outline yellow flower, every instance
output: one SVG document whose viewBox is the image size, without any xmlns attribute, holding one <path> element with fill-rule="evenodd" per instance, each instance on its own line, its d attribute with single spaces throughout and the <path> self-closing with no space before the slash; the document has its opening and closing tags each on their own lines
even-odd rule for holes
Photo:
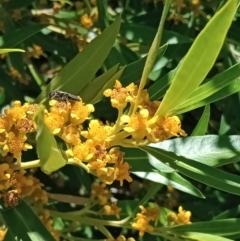
<svg viewBox="0 0 240 241">
<path fill-rule="evenodd" d="M 168 20 L 174 20 L 174 24 L 176 24 L 176 26 L 179 22 L 186 23 L 186 19 L 180 14 L 176 13 L 172 13 L 168 18 Z"/>
<path fill-rule="evenodd" d="M 64 118 L 60 115 L 53 113 L 46 113 L 45 116 L 44 121 L 47 126 L 54 135 L 56 135 L 60 133 L 64 124 Z"/>
<path fill-rule="evenodd" d="M 184 224 L 191 224 L 190 220 L 191 216 L 191 212 L 189 211 L 187 211 L 183 210 L 182 206 L 180 206 L 178 210 L 179 213 L 178 214 L 172 213 L 174 212 L 169 213 L 167 218 L 169 223 L 172 224 L 177 224 L 175 225 Z"/>
<path fill-rule="evenodd" d="M 181 123 L 178 117 L 177 116 L 174 116 L 170 117 L 159 117 L 152 122 L 152 120 L 149 121 L 149 125 L 151 129 L 151 132 L 148 136 L 147 134 L 147 139 L 151 142 L 156 143 L 175 136 L 186 136 L 186 134 L 181 128 Z"/>
<path fill-rule="evenodd" d="M 36 58 L 41 57 L 39 56 L 43 55 L 43 51 L 41 47 L 42 46 L 34 45 L 33 46 L 33 51 L 32 55 Z"/>
<path fill-rule="evenodd" d="M 122 209 L 123 208 L 119 208 L 116 203 L 112 203 L 111 205 L 105 205 L 103 208 L 103 214 L 106 215 L 115 215 L 118 219 L 120 218 L 119 213 Z"/>
<path fill-rule="evenodd" d="M 38 104 L 30 104 L 28 109 L 27 110 L 26 114 L 27 112 L 27 118 L 31 120 L 33 120 L 37 111 L 39 107 Z"/>
<path fill-rule="evenodd" d="M 81 25 L 86 28 L 91 28 L 93 26 L 93 22 L 91 18 L 90 18 L 88 14 L 85 14 L 81 16 L 80 21 Z"/>
<path fill-rule="evenodd" d="M 35 122 L 33 120 L 25 119 L 21 119 L 17 121 L 16 126 L 15 126 L 17 131 L 21 134 L 25 134 L 31 132 L 36 131 L 37 127 Z"/>
<path fill-rule="evenodd" d="M 148 110 L 144 109 L 143 109 L 138 113 L 134 114 L 131 116 L 122 116 L 121 121 L 128 124 L 127 125 L 127 126 L 123 128 L 127 133 L 131 134 L 134 139 L 138 142 L 142 140 L 150 133 L 151 133 L 151 129 L 148 126 L 148 122 L 149 114 Z"/>
<path fill-rule="evenodd" d="M 6 156 L 8 153 L 9 152 L 13 154 L 15 158 L 17 158 L 21 157 L 21 152 L 24 151 L 29 150 L 27 149 L 32 149 L 32 146 L 28 144 L 25 143 L 25 142 L 27 139 L 28 138 L 24 135 L 20 135 L 16 136 L 13 132 L 9 132 L 6 139 L 5 143 L 0 143 L 0 147 L 1 145 L 3 147 L 2 156 Z"/>
<path fill-rule="evenodd" d="M 76 145 L 80 144 L 80 135 L 79 130 L 76 126 L 72 125 L 68 125 L 70 126 L 63 127 L 63 132 L 61 138 L 67 143 L 71 144 Z"/>
<path fill-rule="evenodd" d="M 87 144 L 86 143 L 82 143 L 80 144 L 79 144 L 73 147 L 72 152 L 73 157 L 78 161 L 87 161 L 93 157 L 93 154 L 91 153 L 89 148 Z"/>
<path fill-rule="evenodd" d="M 114 180 L 116 180 L 117 175 L 116 170 L 114 167 L 103 167 L 101 168 L 96 170 L 96 173 L 99 179 L 103 182 L 107 184 L 112 184 Z"/>
<path fill-rule="evenodd" d="M 88 119 L 89 114 L 94 111 L 94 108 L 92 104 L 90 104 L 84 105 L 82 101 L 77 101 L 79 102 L 74 102 L 72 105 L 70 116 L 71 123 L 75 125 L 78 125 L 82 123 L 87 119 Z"/>
<path fill-rule="evenodd" d="M 127 98 L 129 95 L 127 88 L 123 88 L 121 84 L 117 79 L 113 90 L 109 89 L 105 90 L 104 93 L 104 94 L 106 97 L 110 97 L 111 102 L 112 106 L 118 109 L 124 109 L 126 107 L 127 103 Z"/>
<path fill-rule="evenodd" d="M 135 229 L 139 230 L 139 236 L 141 237 L 143 236 L 145 232 L 149 232 L 153 231 L 154 228 L 150 225 L 149 226 L 149 221 L 146 217 L 141 214 L 138 213 L 137 215 L 136 222 L 135 221 L 132 225 L 132 227 Z"/>
<path fill-rule="evenodd" d="M 7 115 L 7 119 L 9 120 L 13 120 L 15 122 L 20 119 L 22 119 L 26 118 L 27 114 L 26 114 L 28 109 L 30 105 L 28 103 L 24 103 L 24 106 L 23 104 L 22 106 L 20 101 L 16 101 L 13 103 L 13 107 L 9 109 L 5 109 L 5 114 Z"/>
<path fill-rule="evenodd" d="M 6 115 L 2 115 L 1 113 L 0 118 L 0 133 L 2 133 L 6 131 L 8 132 L 10 130 L 11 126 L 11 125 L 10 121 L 7 120 Z"/>
<path fill-rule="evenodd" d="M 156 226 L 159 219 L 160 213 L 160 211 L 158 205 L 155 204 L 155 207 L 148 207 L 146 208 L 143 206 L 142 205 L 138 207 L 141 209 L 141 214 L 147 217 L 148 220 L 155 221 L 155 226 Z"/>
<path fill-rule="evenodd" d="M 105 189 L 106 188 L 106 184 L 104 183 L 100 184 L 95 182 L 95 183 L 92 184 L 91 197 L 92 200 L 97 199 L 97 202 L 101 205 L 105 205 L 112 196 L 109 190 Z"/>
<path fill-rule="evenodd" d="M 56 100 L 50 100 L 49 103 L 50 107 L 51 106 L 50 110 L 52 115 L 53 113 L 64 118 L 64 123 L 66 123 L 69 119 L 70 111 L 71 107 L 71 103 L 67 102 L 59 102 Z"/>
<path fill-rule="evenodd" d="M 186 7 L 186 3 L 185 5 L 184 0 L 174 0 L 173 2 L 173 6 L 176 8 L 177 12 L 180 12 L 182 8 L 185 8 Z"/>
<path fill-rule="evenodd" d="M 82 130 L 81 135 L 88 140 L 91 140 L 93 146 L 99 145 L 103 145 L 103 143 L 105 143 L 104 145 L 107 146 L 106 141 L 107 138 L 109 133 L 110 133 L 112 129 L 113 128 L 109 126 L 105 126 L 101 124 L 98 120 L 91 120 L 89 124 L 89 130 L 87 131 L 83 131 Z"/>
<path fill-rule="evenodd" d="M 11 185 L 10 180 L 12 170 L 10 169 L 8 164 L 4 163 L 0 165 L 0 191 L 5 190 L 7 190 L 10 186 Z"/>
<path fill-rule="evenodd" d="M 132 182 L 132 178 L 130 176 L 129 169 L 130 167 L 128 163 L 127 162 L 123 162 L 123 159 L 122 161 L 118 161 L 115 166 L 117 175 L 116 178 L 116 180 L 120 181 L 120 186 L 124 185 L 123 184 L 123 180 L 127 180 L 128 182 Z"/>
</svg>

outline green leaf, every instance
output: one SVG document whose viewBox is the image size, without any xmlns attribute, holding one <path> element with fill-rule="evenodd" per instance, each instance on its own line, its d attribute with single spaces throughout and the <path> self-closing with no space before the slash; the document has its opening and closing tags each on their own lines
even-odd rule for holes
<svg viewBox="0 0 240 241">
<path fill-rule="evenodd" d="M 171 83 L 173 78 L 177 71 L 177 68 L 168 73 L 164 76 L 158 80 L 155 81 L 153 85 L 152 84 L 148 90 L 149 95 L 151 100 L 157 100 L 164 96 L 168 89 Z"/>
<path fill-rule="evenodd" d="M 141 147 L 141 149 L 147 152 L 156 158 L 160 161 L 168 165 L 177 171 L 191 178 L 207 185 L 224 191 L 233 194 L 240 195 L 240 177 L 236 175 L 230 174 L 221 170 L 206 165 L 199 162 L 194 161 L 181 156 L 178 156 L 174 153 L 170 152 L 160 149 L 148 146 L 144 147 Z"/>
<path fill-rule="evenodd" d="M 25 50 L 21 49 L 0 49 L 0 54 L 2 54 L 10 52 L 25 52 Z"/>
<path fill-rule="evenodd" d="M 109 26 L 108 18 L 107 1 L 105 0 L 101 0 L 103 1 L 97 1 L 98 15 L 98 24 L 100 28 L 102 31 L 107 27 Z"/>
<path fill-rule="evenodd" d="M 210 97 L 217 93 L 231 84 L 232 85 L 237 86 L 239 82 L 240 63 L 237 64 L 218 74 L 212 78 L 206 83 L 197 88 L 190 96 L 187 100 L 180 105 L 179 105 L 177 109 L 181 109 L 195 104 L 201 101 L 203 101 L 209 97 Z"/>
<path fill-rule="evenodd" d="M 49 25 L 37 24 L 36 25 L 32 25 L 28 26 L 13 30 L 7 33 L 0 37 L 0 47 L 3 48 L 12 48 L 18 45 L 27 39 L 40 31 L 48 26 Z"/>
<path fill-rule="evenodd" d="M 171 86 L 168 90 L 162 101 L 156 114 L 162 116 L 172 112 L 179 105 L 188 98 L 204 79 L 213 65 L 217 57 L 225 39 L 228 30 L 230 26 L 236 10 L 237 4 L 237 0 L 233 0 L 227 2 L 213 17 L 197 37 L 190 49 L 182 61 L 178 70 L 172 82 Z"/>
<path fill-rule="evenodd" d="M 202 136 L 206 134 L 208 128 L 208 124 L 210 119 L 210 105 L 207 105 L 204 109 L 203 113 L 201 117 L 196 126 L 191 134 L 191 136 Z"/>
<path fill-rule="evenodd" d="M 101 90 L 105 84 L 109 81 L 109 79 L 115 75 L 118 69 L 118 64 L 114 66 L 106 72 L 101 75 L 93 80 L 93 81 L 83 88 L 83 90 L 79 93 L 77 94 L 82 98 L 85 103 L 90 103 L 94 98 Z"/>
<path fill-rule="evenodd" d="M 2 215 L 5 222 L 9 230 L 13 235 L 14 236 L 14 240 L 35 241 L 55 241 L 55 240 L 49 232 L 46 227 L 32 210 L 25 202 L 26 201 L 22 201 L 15 207 L 2 212 Z"/>
<path fill-rule="evenodd" d="M 238 79 L 233 82 L 232 82 L 228 85 L 215 93 L 207 98 L 203 99 L 195 104 L 189 105 L 186 104 L 186 106 L 180 109 L 180 107 L 177 108 L 174 112 L 176 115 L 187 112 L 194 109 L 207 105 L 217 101 L 225 98 L 235 93 L 240 91 L 240 86 L 239 81 Z"/>
<path fill-rule="evenodd" d="M 194 137 L 178 138 L 170 140 L 166 140 L 162 142 L 149 145 L 166 151 L 173 152 L 178 155 L 203 163 L 210 166 L 220 166 L 225 165 L 231 163 L 238 162 L 240 157 L 240 135 L 225 136 L 211 135 L 206 135 L 208 136 Z"/>
<path fill-rule="evenodd" d="M 236 207 L 226 210 L 223 212 L 214 217 L 213 220 L 227 219 L 229 218 L 238 217 L 240 213 L 240 205 L 236 206 Z"/>
<path fill-rule="evenodd" d="M 201 192 L 201 191 L 194 186 L 188 181 L 182 177 L 177 173 L 176 172 L 172 173 L 163 173 L 160 171 L 154 170 L 154 172 L 131 172 L 135 175 L 143 179 L 150 180 L 148 181 L 153 181 L 159 183 L 169 186 L 171 186 L 181 191 L 197 197 L 200 198 L 205 198 L 205 197 Z"/>
<path fill-rule="evenodd" d="M 181 235 L 183 238 L 195 240 L 213 241 L 234 241 L 234 240 L 218 236 L 204 233 L 190 232 L 186 232 Z"/>
<path fill-rule="evenodd" d="M 232 218 L 233 219 L 226 219 L 209 221 L 201 222 L 195 222 L 190 225 L 183 225 L 172 227 L 171 226 L 170 230 L 178 233 L 187 232 L 198 232 L 215 235 L 224 236 L 228 236 L 234 234 L 239 234 L 240 232 L 239 226 L 240 224 L 240 219 L 236 219 Z"/>
<path fill-rule="evenodd" d="M 144 152 L 137 148 L 122 148 L 122 150 L 125 154 L 124 159 L 131 167 L 131 173 L 139 177 L 162 184 L 171 186 L 177 189 L 195 196 L 202 198 L 204 198 L 203 194 L 188 181 L 183 178 L 178 174 L 171 168 L 163 163 L 160 163 L 157 159 L 150 155 Z M 160 170 L 160 171 L 156 170 L 155 163 Z"/>
<path fill-rule="evenodd" d="M 171 4 L 171 0 L 167 0 L 164 5 L 164 9 L 163 10 L 158 28 L 152 44 L 149 51 L 143 71 L 141 78 L 137 95 L 136 102 L 133 109 L 132 113 L 135 113 L 138 107 L 139 102 L 141 93 L 148 81 L 148 77 L 156 60 L 160 43 L 161 43 L 163 30 L 164 26 L 164 23 L 167 17 L 169 8 L 170 8 Z"/>
<path fill-rule="evenodd" d="M 53 172 L 59 169 L 65 165 L 66 165 L 67 161 L 62 155 L 60 150 L 54 137 L 54 136 L 48 128 L 44 123 L 44 114 L 43 107 L 41 106 L 36 116 L 36 122 L 38 127 L 37 132 L 36 138 L 37 146 L 37 150 L 40 161 L 42 171 L 48 173 L 48 174 Z"/>
<path fill-rule="evenodd" d="M 120 25 L 121 18 L 117 17 L 114 23 L 104 30 L 102 34 L 91 41 L 82 52 L 77 55 L 68 65 L 64 67 L 56 77 L 49 83 L 44 91 L 37 97 L 36 102 L 45 102 L 47 98 L 45 93 L 54 90 L 60 90 L 75 94 L 79 93 L 93 78 L 96 72 L 102 65 L 104 61 L 111 49 L 117 36 Z"/>
</svg>

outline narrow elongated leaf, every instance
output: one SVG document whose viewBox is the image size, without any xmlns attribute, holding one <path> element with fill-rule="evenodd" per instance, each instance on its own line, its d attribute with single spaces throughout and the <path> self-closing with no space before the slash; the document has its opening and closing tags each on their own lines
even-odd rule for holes
<svg viewBox="0 0 240 241">
<path fill-rule="evenodd" d="M 85 103 L 90 103 L 94 98 L 100 92 L 103 87 L 113 75 L 117 72 L 118 66 L 118 64 L 114 66 L 106 72 L 101 75 L 93 80 L 93 81 L 86 86 L 85 87 L 80 93 L 77 94 L 81 96 L 81 97 Z"/>
<path fill-rule="evenodd" d="M 150 180 L 148 181 L 153 181 L 159 183 L 169 186 L 171 186 L 181 191 L 200 198 L 205 198 L 201 191 L 194 186 L 188 181 L 182 177 L 176 172 L 172 173 L 163 173 L 160 171 L 155 170 L 154 172 L 131 172 L 135 175 L 143 179 Z"/>
<path fill-rule="evenodd" d="M 193 131 L 191 135 L 192 136 L 201 136 L 206 134 L 208 127 L 208 125 L 210 117 L 210 107 L 208 104 L 204 109 L 203 113 L 201 117 Z"/>
<path fill-rule="evenodd" d="M 107 28 L 102 34 L 90 42 L 88 46 L 71 61 L 68 65 L 64 67 L 58 75 L 49 83 L 44 91 L 37 97 L 36 101 L 37 103 L 46 101 L 46 92 L 49 92 L 53 90 L 60 90 L 75 94 L 79 93 L 93 78 L 96 72 L 102 65 L 104 61 L 111 49 L 117 36 L 120 25 L 121 18 L 117 17 L 114 23 Z"/>
<path fill-rule="evenodd" d="M 40 161 L 42 171 L 43 171 L 49 174 L 50 173 L 57 170 L 65 165 L 66 165 L 67 161 L 62 155 L 60 150 L 59 149 L 56 141 L 53 134 L 51 132 L 48 128 L 44 123 L 44 116 L 43 109 L 41 106 L 40 109 L 36 117 L 36 122 L 38 127 L 37 132 L 36 138 L 37 146 L 37 150 Z"/>
<path fill-rule="evenodd" d="M 223 212 L 214 217 L 213 220 L 227 219 L 231 218 L 238 217 L 240 213 L 240 205 L 237 206 L 231 209 L 226 210 Z"/>
<path fill-rule="evenodd" d="M 218 236 L 204 233 L 190 232 L 186 232 L 181 235 L 183 238 L 195 240 L 213 241 L 234 241 L 234 240 Z"/>
<path fill-rule="evenodd" d="M 0 49 L 0 54 L 11 52 L 25 52 L 25 50 L 21 49 Z"/>
<path fill-rule="evenodd" d="M 184 113 L 197 108 L 213 103 L 217 101 L 225 98 L 231 95 L 240 91 L 240 85 L 239 80 L 235 80 L 237 81 L 232 82 L 228 85 L 215 93 L 207 98 L 200 101 L 194 104 L 190 105 L 189 106 L 186 102 L 185 105 L 184 103 L 185 107 L 177 108 L 174 110 L 174 114 L 179 114 Z"/>
<path fill-rule="evenodd" d="M 173 168 L 177 171 L 193 179 L 213 187 L 233 194 L 240 195 L 240 177 L 236 175 L 231 174 L 195 161 L 185 158 L 181 156 L 177 156 L 175 153 L 169 152 L 159 149 L 152 147 L 147 146 L 145 147 L 141 147 L 141 149 L 149 153 L 160 161 L 160 160 L 166 164 Z"/>
<path fill-rule="evenodd" d="M 171 228 L 172 231 L 181 232 L 198 232 L 222 236 L 228 236 L 234 234 L 239 234 L 240 232 L 239 228 L 238 228 L 240 224 L 240 219 L 239 219 L 231 218 L 233 219 L 228 219 L 216 220 L 201 222 L 195 222 L 190 225 L 183 225 L 172 227 Z"/>
<path fill-rule="evenodd" d="M 39 24 L 35 24 L 37 25 L 32 25 L 24 27 L 10 31 L 2 36 L 0 38 L 0 47 L 3 48 L 12 48 L 16 46 L 21 43 L 27 39 L 40 31 L 48 26 L 49 25 Z"/>
<path fill-rule="evenodd" d="M 178 109 L 184 108 L 184 107 L 192 105 L 209 97 L 220 91 L 222 89 L 231 84 L 235 86 L 237 86 L 239 82 L 240 64 L 239 62 L 238 64 L 237 64 L 222 72 L 212 78 L 206 83 L 198 87 L 189 97 L 185 102 L 178 106 Z"/>
<path fill-rule="evenodd" d="M 177 71 L 177 68 L 168 73 L 164 76 L 158 80 L 154 82 L 154 84 L 150 86 L 149 90 L 148 88 L 149 95 L 151 100 L 157 100 L 163 97 L 165 94 L 168 88 L 169 88 L 173 78 Z"/>
<path fill-rule="evenodd" d="M 191 47 L 187 54 L 184 58 L 174 78 L 171 86 L 165 96 L 156 114 L 161 116 L 170 113 L 179 105 L 189 97 L 192 93 L 199 85 L 203 80 L 213 65 L 219 53 L 228 30 L 230 26 L 236 10 L 237 4 L 237 0 L 233 0 L 227 2 L 213 17 L 208 23 L 198 36 Z"/>
<path fill-rule="evenodd" d="M 15 207 L 7 210 L 3 212 L 2 213 L 3 218 L 9 230 L 12 234 L 14 236 L 14 240 L 35 241 L 55 241 L 55 240 L 44 225 L 37 216 L 32 210 L 25 202 L 26 201 L 20 201 L 22 202 Z"/>
<path fill-rule="evenodd" d="M 210 166 L 220 166 L 239 161 L 240 155 L 240 135 L 225 136 L 211 135 L 199 137 L 194 137 L 178 138 L 170 140 L 166 140 L 162 142 L 150 145 L 150 146 L 162 149 L 168 151 L 173 152 L 178 155 L 203 163 Z"/>
<path fill-rule="evenodd" d="M 195 187 L 188 181 L 182 177 L 170 167 L 158 161 L 157 159 L 143 151 L 137 148 L 124 148 L 123 151 L 125 153 L 124 160 L 130 164 L 131 168 L 131 172 L 135 175 L 144 179 L 145 179 L 166 185 L 172 186 L 177 189 L 195 196 L 202 198 L 205 196 Z M 156 165 L 159 169 L 154 166 Z"/>
<path fill-rule="evenodd" d="M 101 0 L 103 1 L 97 1 L 98 15 L 98 24 L 100 28 L 102 31 L 107 27 L 109 26 L 108 17 L 107 5 L 107 1 L 105 0 Z"/>
</svg>

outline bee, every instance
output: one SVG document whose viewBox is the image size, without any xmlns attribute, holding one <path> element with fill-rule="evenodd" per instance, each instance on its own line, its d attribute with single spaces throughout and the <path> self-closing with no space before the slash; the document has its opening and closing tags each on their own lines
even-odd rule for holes
<svg viewBox="0 0 240 241">
<path fill-rule="evenodd" d="M 56 90 L 49 92 L 49 98 L 51 99 L 62 100 L 66 102 L 68 101 L 69 102 L 74 102 L 81 101 L 81 98 L 78 96 L 76 96 L 72 94 L 65 92 L 57 90 Z"/>
</svg>

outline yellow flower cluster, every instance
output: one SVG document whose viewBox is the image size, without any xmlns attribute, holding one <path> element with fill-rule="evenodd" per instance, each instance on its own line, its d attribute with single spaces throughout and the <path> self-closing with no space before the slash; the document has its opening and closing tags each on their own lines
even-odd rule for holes
<svg viewBox="0 0 240 241">
<path fill-rule="evenodd" d="M 80 25 L 88 29 L 92 27 L 94 24 L 94 22 L 97 22 L 98 18 L 98 11 L 94 11 L 96 12 L 91 16 L 88 16 L 90 15 L 86 13 L 81 16 L 80 21 Z"/>
<path fill-rule="evenodd" d="M 160 213 L 159 207 L 155 204 L 155 207 L 151 208 L 152 207 L 144 208 L 143 206 L 139 206 L 140 210 L 141 208 L 141 213 L 137 213 L 136 220 L 132 225 L 133 228 L 139 230 L 139 236 L 141 237 L 143 236 L 145 232 L 150 232 L 154 230 L 154 227 L 148 223 L 151 221 L 153 221 L 155 227 L 157 224 L 159 219 Z"/>
<path fill-rule="evenodd" d="M 92 203 L 96 203 L 102 205 L 103 207 L 101 211 L 101 214 L 106 215 L 114 215 L 118 218 L 120 218 L 119 214 L 121 210 L 122 209 L 118 207 L 116 203 L 110 203 L 110 199 L 113 197 L 108 189 L 106 189 L 106 184 L 104 183 L 100 184 L 95 182 L 95 183 L 92 184 L 91 196 L 90 199 Z"/>
<path fill-rule="evenodd" d="M 25 170 L 15 171 L 9 167 L 10 166 L 6 163 L 0 165 L 0 193 L 1 191 L 0 198 L 4 198 L 4 203 L 5 207 L 13 206 L 17 205 L 20 199 L 27 196 L 31 196 L 34 203 L 34 204 L 41 203 L 39 204 L 46 203 L 47 203 L 48 199 L 47 194 L 42 188 L 43 184 L 40 183 L 39 180 L 31 176 L 27 177 L 25 176 L 26 172 Z"/>
<path fill-rule="evenodd" d="M 171 225 L 187 224 L 191 224 L 190 220 L 191 216 L 191 212 L 189 211 L 185 211 L 181 205 L 178 210 L 179 213 L 178 214 L 172 213 L 174 212 L 169 213 L 167 219 L 168 219 L 168 223 Z"/>
<path fill-rule="evenodd" d="M 27 75 L 24 77 L 22 76 L 20 72 L 16 69 L 12 67 L 10 69 L 10 74 L 14 80 L 15 79 L 16 79 L 22 84 L 28 85 L 30 80 L 31 80 L 30 76 L 28 75 Z"/>
<path fill-rule="evenodd" d="M 124 178 L 129 181 L 133 180 L 129 175 L 129 164 L 123 162 L 123 153 L 117 148 L 112 148 L 108 151 L 107 149 L 111 146 L 108 140 L 112 130 L 111 126 L 102 124 L 97 120 L 91 120 L 87 131 L 82 130 L 82 123 L 86 121 L 90 113 L 94 111 L 93 105 L 89 104 L 86 105 L 81 101 L 71 103 L 69 102 L 60 102 L 52 99 L 49 103 L 51 107 L 49 112 L 45 110 L 45 122 L 46 124 L 53 134 L 57 135 L 65 141 L 68 145 L 68 149 L 67 154 L 72 157 L 80 163 L 84 162 L 87 163 L 87 168 L 103 182 L 110 184 L 115 180 L 119 180 L 122 186 Z M 85 141 L 81 141 L 84 137 Z"/>
<path fill-rule="evenodd" d="M 140 96 L 140 100 L 138 104 L 138 109 L 134 114 L 133 110 L 136 104 L 138 89 L 137 85 L 131 84 L 125 88 L 123 88 L 120 82 L 117 80 L 115 86 L 113 90 L 109 89 L 104 92 L 104 95 L 111 98 L 111 102 L 112 106 L 118 109 L 119 113 L 119 119 L 117 123 L 114 127 L 114 131 L 115 137 L 111 144 L 126 146 L 142 145 L 146 145 L 152 143 L 160 142 L 175 136 L 185 136 L 186 134 L 181 128 L 181 122 L 177 116 L 155 116 L 157 110 L 160 104 L 160 101 L 150 101 L 149 96 L 147 90 L 143 90 Z M 130 104 L 129 113 L 123 115 L 123 109 L 127 106 L 128 102 Z"/>
<path fill-rule="evenodd" d="M 32 148 L 32 146 L 26 143 L 27 138 L 27 134 L 36 131 L 37 126 L 33 119 L 35 113 L 37 109 L 37 105 L 33 105 L 26 103 L 22 106 L 20 101 L 15 101 L 12 108 L 5 110 L 5 114 L 0 114 L 0 148 L 2 148 L 2 156 L 6 156 L 8 153 L 12 153 L 15 158 L 20 158 L 22 152 Z"/>
<path fill-rule="evenodd" d="M 172 5 L 172 12 L 169 17 L 168 20 L 174 20 L 174 23 L 177 24 L 180 22 L 185 23 L 187 22 L 183 15 L 186 11 L 191 11 L 193 16 L 196 17 L 200 16 L 201 10 L 200 0 L 193 0 L 189 1 L 181 0 L 173 0 Z"/>
</svg>

